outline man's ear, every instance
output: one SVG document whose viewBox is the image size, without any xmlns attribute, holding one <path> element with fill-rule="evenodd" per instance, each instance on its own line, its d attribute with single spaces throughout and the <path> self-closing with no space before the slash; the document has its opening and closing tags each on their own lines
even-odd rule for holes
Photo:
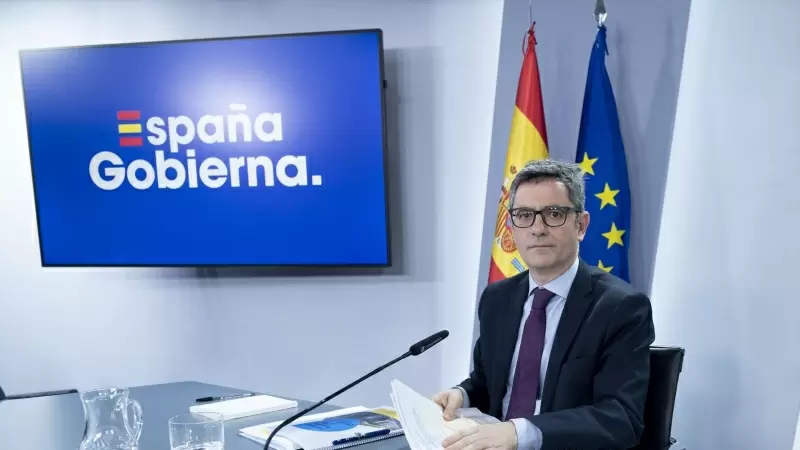
<svg viewBox="0 0 800 450">
<path fill-rule="evenodd" d="M 577 226 L 578 224 L 578 237 L 579 241 L 583 241 L 589 226 L 590 220 L 590 215 L 587 211 L 579 214 L 577 219 L 578 221 Z"/>
</svg>

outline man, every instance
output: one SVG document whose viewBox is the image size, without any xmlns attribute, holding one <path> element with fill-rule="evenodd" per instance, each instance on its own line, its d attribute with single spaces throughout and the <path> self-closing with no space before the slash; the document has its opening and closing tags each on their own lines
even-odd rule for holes
<svg viewBox="0 0 800 450">
<path fill-rule="evenodd" d="M 446 420 L 452 419 L 456 408 L 474 407 L 503 421 L 497 424 L 477 426 L 446 439 L 442 444 L 446 450 L 517 449 L 555 450 L 627 449 L 637 444 L 643 429 L 643 416 L 649 378 L 649 348 L 655 338 L 649 298 L 615 276 L 588 265 L 578 257 L 579 242 L 584 238 L 590 219 L 585 209 L 585 187 L 581 169 L 574 164 L 548 160 L 530 162 L 518 173 L 511 185 L 509 206 L 514 241 L 529 270 L 486 287 L 479 302 L 480 335 L 474 349 L 474 368 L 469 377 L 457 387 L 438 394 L 433 400 L 443 408 Z"/>
</svg>

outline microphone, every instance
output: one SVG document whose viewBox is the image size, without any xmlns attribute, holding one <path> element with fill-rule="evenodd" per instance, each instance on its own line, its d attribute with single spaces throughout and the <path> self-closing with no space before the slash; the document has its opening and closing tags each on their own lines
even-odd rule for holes
<svg viewBox="0 0 800 450">
<path fill-rule="evenodd" d="M 426 351 L 449 336 L 449 331 L 442 330 L 410 346 L 409 350 L 402 355 L 381 366 L 358 379 L 330 395 L 324 399 L 292 416 L 281 423 L 270 433 L 262 449 L 269 450 L 269 446 L 272 440 L 279 430 L 299 418 L 367 379 L 400 361 L 410 356 L 417 356 Z"/>
<path fill-rule="evenodd" d="M 442 330 L 414 344 L 410 347 L 409 352 L 412 356 L 416 356 L 424 352 L 449 336 L 449 330 Z"/>
</svg>

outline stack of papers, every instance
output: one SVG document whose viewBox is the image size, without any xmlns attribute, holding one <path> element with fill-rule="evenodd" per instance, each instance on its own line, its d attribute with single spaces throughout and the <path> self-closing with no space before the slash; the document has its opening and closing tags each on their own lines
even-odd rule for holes
<svg viewBox="0 0 800 450">
<path fill-rule="evenodd" d="M 256 395 L 247 397 L 209 403 L 194 405 L 190 407 L 190 412 L 202 415 L 209 413 L 217 413 L 222 415 L 224 420 L 229 420 L 282 410 L 296 408 L 298 405 L 297 401 L 280 398 L 267 395 Z"/>
<path fill-rule="evenodd" d="M 421 395 L 398 380 L 393 380 L 391 384 L 392 389 L 391 396 L 394 407 L 404 430 L 407 441 L 412 450 L 435 450 L 442 449 L 441 443 L 447 437 L 461 430 L 482 424 L 487 424 L 500 422 L 495 418 L 485 414 L 474 408 L 459 409 L 456 413 L 457 418 L 448 422 L 444 419 L 442 409 L 430 399 Z"/>
<path fill-rule="evenodd" d="M 361 406 L 305 416 L 278 431 L 270 444 L 270 449 L 281 450 L 331 450 L 342 449 L 402 435 L 403 430 L 395 412 L 390 408 L 369 409 Z M 240 435 L 263 445 L 270 434 L 282 421 L 280 421 L 240 429 Z"/>
</svg>

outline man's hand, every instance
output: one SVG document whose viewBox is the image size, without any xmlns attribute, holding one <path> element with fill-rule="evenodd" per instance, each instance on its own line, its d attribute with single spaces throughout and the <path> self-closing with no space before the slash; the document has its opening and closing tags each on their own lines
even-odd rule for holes
<svg viewBox="0 0 800 450">
<path fill-rule="evenodd" d="M 516 428 L 512 422 L 503 422 L 501 423 L 480 425 L 461 431 L 456 434 L 445 439 L 442 443 L 444 450 L 479 450 L 490 449 L 513 450 L 517 449 L 518 440 L 517 439 Z"/>
<path fill-rule="evenodd" d="M 455 415 L 456 409 L 461 408 L 464 400 L 461 390 L 457 389 L 450 389 L 437 394 L 432 400 L 443 409 L 444 419 L 449 421 L 455 419 Z"/>
</svg>

